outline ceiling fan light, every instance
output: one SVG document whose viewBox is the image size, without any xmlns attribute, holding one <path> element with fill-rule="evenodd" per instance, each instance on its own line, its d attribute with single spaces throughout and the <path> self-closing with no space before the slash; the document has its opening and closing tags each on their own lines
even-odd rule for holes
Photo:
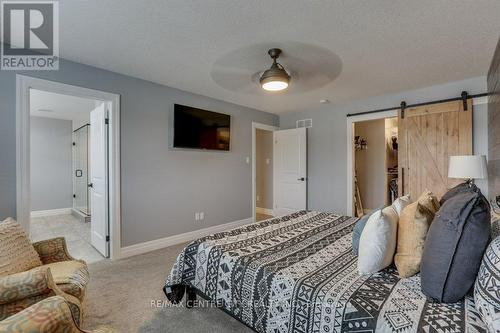
<svg viewBox="0 0 500 333">
<path fill-rule="evenodd" d="M 273 91 L 278 91 L 286 89 L 289 85 L 290 77 L 286 71 L 275 64 L 269 69 L 265 71 L 262 75 L 260 79 L 260 84 L 264 90 Z"/>
<path fill-rule="evenodd" d="M 262 83 L 262 87 L 264 90 L 271 91 L 280 91 L 286 89 L 288 86 L 288 82 L 275 80 L 271 80 L 273 81 L 270 81 Z"/>
<path fill-rule="evenodd" d="M 273 60 L 273 64 L 269 69 L 264 72 L 260 78 L 260 82 L 261 86 L 264 90 L 271 91 L 280 91 L 285 89 L 289 86 L 290 76 L 283 67 L 276 61 L 282 51 L 279 49 L 272 49 L 268 52 Z"/>
</svg>

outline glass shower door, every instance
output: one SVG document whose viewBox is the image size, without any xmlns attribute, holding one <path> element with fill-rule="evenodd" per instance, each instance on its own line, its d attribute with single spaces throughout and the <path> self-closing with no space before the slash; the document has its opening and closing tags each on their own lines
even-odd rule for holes
<svg viewBox="0 0 500 333">
<path fill-rule="evenodd" d="M 88 156 L 89 158 L 88 147 L 89 124 L 81 127 L 73 132 L 73 183 L 74 191 L 73 208 L 87 215 L 90 215 L 89 199 L 88 176 Z"/>
</svg>

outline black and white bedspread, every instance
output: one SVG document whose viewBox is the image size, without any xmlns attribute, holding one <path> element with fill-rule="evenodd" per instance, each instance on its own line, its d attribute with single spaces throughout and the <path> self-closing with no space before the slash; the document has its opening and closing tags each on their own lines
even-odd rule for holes
<svg viewBox="0 0 500 333">
<path fill-rule="evenodd" d="M 399 279 L 394 268 L 390 268 L 371 276 L 358 276 L 356 256 L 352 254 L 351 235 L 356 219 L 333 214 L 301 211 L 284 217 L 267 220 L 230 231 L 209 236 L 190 243 L 179 256 L 168 278 L 164 289 L 170 301 L 175 303 L 181 301 L 186 286 L 193 287 L 202 295 L 220 304 L 229 313 L 258 332 L 426 332 L 486 332 L 484 325 L 474 307 L 473 298 L 469 297 L 459 303 L 447 304 L 432 303 L 420 292 L 420 280 L 418 276 L 406 279 Z"/>
</svg>

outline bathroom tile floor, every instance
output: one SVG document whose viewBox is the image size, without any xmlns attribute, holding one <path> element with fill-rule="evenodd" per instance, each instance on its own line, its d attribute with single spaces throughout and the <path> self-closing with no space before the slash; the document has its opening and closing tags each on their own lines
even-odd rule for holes
<svg viewBox="0 0 500 333">
<path fill-rule="evenodd" d="M 31 238 L 33 242 L 58 237 L 65 237 L 68 249 L 70 255 L 77 259 L 82 259 L 89 263 L 100 261 L 105 258 L 91 245 L 90 234 L 91 236 L 90 223 L 81 222 L 78 219 L 71 215 L 54 215 L 56 216 L 51 216 L 31 218 L 31 227 L 30 225 Z"/>
</svg>

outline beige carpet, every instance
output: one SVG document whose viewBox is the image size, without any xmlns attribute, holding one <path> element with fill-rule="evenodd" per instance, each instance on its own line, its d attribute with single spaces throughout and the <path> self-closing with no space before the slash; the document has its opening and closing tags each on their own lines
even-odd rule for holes
<svg viewBox="0 0 500 333">
<path fill-rule="evenodd" d="M 163 306 L 159 308 L 151 305 L 153 301 L 165 302 L 166 298 L 162 290 L 165 279 L 177 256 L 186 244 L 184 244 L 117 261 L 104 260 L 89 265 L 91 280 L 89 284 L 86 316 L 83 328 L 91 329 L 99 325 L 109 325 L 123 333 L 198 332 L 253 332 L 242 324 L 233 319 L 219 309 L 211 308 L 206 308 L 187 309 L 183 307 L 175 307 Z"/>
</svg>

